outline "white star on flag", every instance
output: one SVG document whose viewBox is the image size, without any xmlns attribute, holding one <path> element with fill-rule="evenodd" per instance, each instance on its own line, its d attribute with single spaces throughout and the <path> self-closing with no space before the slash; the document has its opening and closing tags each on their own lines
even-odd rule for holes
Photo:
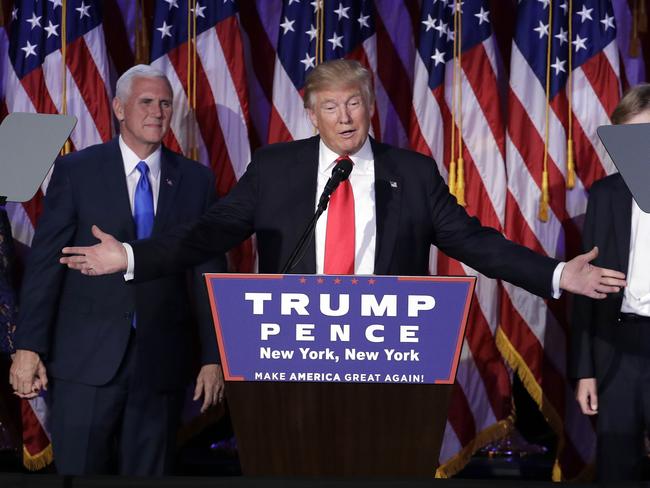
<svg viewBox="0 0 650 488">
<path fill-rule="evenodd" d="M 26 54 L 25 58 L 27 58 L 31 55 L 35 55 L 36 57 L 36 50 L 37 44 L 31 45 L 29 41 L 27 41 L 27 43 L 25 47 L 21 48 Z"/>
<path fill-rule="evenodd" d="M 314 40 L 317 36 L 318 31 L 317 30 L 312 23 L 309 30 L 304 32 L 309 36 L 310 40 L 310 41 Z"/>
<path fill-rule="evenodd" d="M 338 36 L 335 32 L 332 37 L 332 38 L 326 40 L 331 43 L 332 43 L 332 50 L 336 49 L 337 47 L 341 48 L 343 47 L 341 41 L 343 40 L 343 36 Z"/>
<path fill-rule="evenodd" d="M 62 7 L 62 0 L 48 0 L 53 4 L 52 9 L 54 9 L 57 7 Z"/>
<path fill-rule="evenodd" d="M 488 14 L 489 16 L 489 11 L 485 11 L 481 5 L 480 12 L 476 14 L 473 15 L 479 19 L 479 25 L 482 25 L 483 22 L 489 23 Z"/>
<path fill-rule="evenodd" d="M 436 29 L 436 19 L 433 19 L 429 13 L 427 20 L 420 22 L 426 26 L 426 32 L 428 32 L 431 28 Z"/>
<path fill-rule="evenodd" d="M 57 36 L 59 35 L 57 31 L 57 29 L 59 26 L 59 24 L 53 25 L 50 19 L 48 22 L 49 25 L 43 29 L 48 33 L 47 39 L 48 38 L 49 39 L 51 35 Z"/>
<path fill-rule="evenodd" d="M 178 4 L 178 0 L 164 0 L 165 2 L 169 4 L 169 10 L 171 11 L 172 8 L 179 8 Z"/>
<path fill-rule="evenodd" d="M 544 9 L 548 8 L 550 1 L 551 0 L 538 0 L 538 2 L 543 4 L 543 9 Z"/>
<path fill-rule="evenodd" d="M 360 28 L 366 27 L 368 28 L 370 27 L 368 23 L 369 15 L 360 15 L 360 17 L 356 20 L 359 22 Z"/>
<path fill-rule="evenodd" d="M 566 14 L 567 16 L 568 9 L 568 5 L 566 1 L 564 3 L 560 5 L 560 7 L 563 11 L 565 16 Z"/>
<path fill-rule="evenodd" d="M 206 6 L 200 6 L 200 5 L 197 1 L 194 9 L 190 9 L 194 12 L 195 10 L 197 18 L 198 17 L 205 18 L 204 10 L 208 7 Z"/>
<path fill-rule="evenodd" d="M 12 20 L 16 20 L 18 16 L 18 8 L 14 8 L 11 13 L 11 16 Z"/>
<path fill-rule="evenodd" d="M 580 38 L 580 36 L 576 34 L 576 38 L 572 43 L 575 47 L 575 51 L 577 52 L 581 49 L 587 49 L 586 46 L 586 41 L 589 40 L 585 37 L 586 38 Z"/>
<path fill-rule="evenodd" d="M 35 12 L 34 12 L 31 18 L 25 21 L 31 25 L 31 30 L 33 30 L 36 26 L 41 27 L 41 23 L 40 22 L 41 16 L 36 16 Z"/>
<path fill-rule="evenodd" d="M 443 63 L 445 62 L 444 57 L 444 52 L 440 52 L 436 47 L 434 54 L 430 57 L 435 61 L 435 65 L 436 67 L 439 63 Z"/>
<path fill-rule="evenodd" d="M 564 66 L 566 62 L 567 61 L 561 61 L 557 56 L 555 62 L 556 63 L 551 64 L 551 66 L 555 71 L 555 75 L 557 76 L 561 72 L 566 72 Z"/>
<path fill-rule="evenodd" d="M 593 11 L 593 8 L 589 9 L 586 8 L 586 5 L 583 4 L 582 10 L 575 13 L 581 17 L 581 23 L 584 23 L 586 19 L 590 20 L 593 20 L 591 16 L 591 12 Z"/>
<path fill-rule="evenodd" d="M 454 32 L 451 28 L 447 28 L 445 32 L 445 33 L 449 42 L 453 41 L 455 37 L 455 33 Z"/>
<path fill-rule="evenodd" d="M 288 4 L 289 6 L 293 4 L 294 2 L 296 3 L 300 3 L 300 0 L 289 0 L 289 4 Z"/>
<path fill-rule="evenodd" d="M 311 4 L 313 9 L 314 9 L 314 12 L 322 8 L 322 0 L 314 0 L 309 4 Z"/>
<path fill-rule="evenodd" d="M 172 37 L 171 34 L 171 30 L 173 26 L 174 25 L 167 25 L 165 20 L 164 22 L 163 20 L 163 25 L 160 27 L 155 29 L 160 32 L 161 32 L 161 39 L 163 39 L 167 36 Z"/>
<path fill-rule="evenodd" d="M 557 38 L 560 42 L 560 46 L 564 45 L 562 44 L 568 42 L 568 38 L 567 36 L 568 32 L 563 29 L 563 27 L 560 27 L 560 32 L 553 37 Z"/>
<path fill-rule="evenodd" d="M 442 22 L 442 20 L 441 19 L 439 25 L 434 27 L 434 29 L 438 31 L 440 36 L 442 36 L 446 34 L 447 32 L 447 24 Z"/>
<path fill-rule="evenodd" d="M 305 67 L 305 71 L 307 71 L 310 67 L 313 68 L 315 67 L 315 57 L 313 57 L 309 56 L 309 53 L 306 53 L 304 59 L 300 60 L 300 61 Z"/>
<path fill-rule="evenodd" d="M 541 39 L 545 36 L 548 36 L 548 28 L 549 28 L 548 24 L 543 24 L 542 21 L 539 21 L 539 26 L 533 30 L 539 33 L 539 39 Z"/>
<path fill-rule="evenodd" d="M 341 2 L 340 4 L 339 2 L 339 6 L 337 10 L 333 11 L 338 15 L 338 19 L 339 21 L 343 18 L 349 18 L 347 11 L 351 8 L 349 7 L 343 7 Z"/>
<path fill-rule="evenodd" d="M 84 1 L 82 1 L 81 6 L 75 9 L 77 11 L 81 14 L 80 15 L 79 19 L 84 19 L 82 18 L 86 16 L 90 18 L 89 10 L 91 7 L 90 5 L 86 6 Z"/>
<path fill-rule="evenodd" d="M 605 31 L 606 31 L 610 28 L 614 29 L 615 28 L 614 23 L 614 18 L 612 15 L 611 17 L 606 13 L 604 18 L 599 21 L 604 25 Z"/>
<path fill-rule="evenodd" d="M 284 22 L 280 24 L 280 27 L 282 27 L 284 32 L 282 33 L 284 34 L 288 34 L 286 33 L 290 31 L 295 32 L 293 25 L 295 23 L 295 19 L 290 21 L 285 15 Z"/>
</svg>

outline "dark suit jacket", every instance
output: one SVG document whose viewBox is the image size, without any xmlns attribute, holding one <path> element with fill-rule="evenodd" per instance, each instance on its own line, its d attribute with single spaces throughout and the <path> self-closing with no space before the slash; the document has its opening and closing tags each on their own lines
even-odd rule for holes
<svg viewBox="0 0 650 488">
<path fill-rule="evenodd" d="M 187 384 L 191 363 L 191 315 L 188 285 L 195 286 L 185 273 L 176 273 L 157 280 L 139 284 L 126 283 L 121 273 L 98 277 L 88 277 L 57 263 L 63 246 L 89 246 L 97 242 L 91 233 L 91 225 L 95 224 L 121 241 L 135 239 L 135 227 L 129 203 L 125 172 L 117 138 L 107 143 L 93 146 L 58 160 L 44 200 L 44 209 L 36 228 L 22 289 L 20 310 L 15 338 L 16 348 L 36 351 L 45 358 L 49 374 L 57 378 L 93 385 L 103 385 L 114 377 L 128 345 L 133 314 L 137 312 L 136 379 L 157 390 L 177 389 Z M 161 179 L 153 235 L 161 235 L 171 228 L 200 216 L 215 201 L 214 180 L 210 170 L 163 147 L 161 157 Z M 218 362 L 218 352 L 213 326 L 206 306 L 198 310 L 203 364 Z M 209 271 L 225 271 L 223 257 L 206 265 Z M 196 284 L 205 305 L 205 285 Z"/>
<path fill-rule="evenodd" d="M 430 245 L 435 244 L 446 253 L 491 277 L 504 279 L 542 296 L 551 296 L 552 277 L 557 261 L 537 255 L 528 249 L 508 241 L 494 229 L 481 226 L 477 219 L 470 218 L 449 192 L 432 159 L 416 153 L 371 141 L 375 166 L 376 217 L 377 227 L 375 274 L 398 275 L 427 275 Z M 212 252 L 223 252 L 255 232 L 258 240 L 260 272 L 280 272 L 315 210 L 319 145 L 319 136 L 308 139 L 271 145 L 257 151 L 246 172 L 229 195 L 211 208 L 196 224 L 174 231 L 164 239 L 153 239 L 133 243 L 136 279 L 143 280 L 181 269 L 203 259 Z M 293 269 L 294 273 L 316 273 L 315 247 L 312 241 L 303 260 Z"/>
<path fill-rule="evenodd" d="M 632 197 L 620 174 L 614 174 L 594 183 L 590 192 L 583 233 L 583 248 L 589 251 L 594 245 L 599 247 L 599 254 L 593 264 L 627 273 L 629 259 L 632 205 Z M 604 300 L 595 300 L 580 296 L 575 297 L 571 328 L 571 344 L 569 368 L 570 376 L 575 379 L 594 377 L 601 380 L 607 372 L 616 352 L 617 319 L 622 305 L 623 291 L 616 294 L 609 294 Z"/>
</svg>

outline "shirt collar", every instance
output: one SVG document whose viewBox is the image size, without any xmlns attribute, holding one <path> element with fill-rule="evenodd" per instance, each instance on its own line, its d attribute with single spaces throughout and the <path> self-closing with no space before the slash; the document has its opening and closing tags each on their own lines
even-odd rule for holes
<svg viewBox="0 0 650 488">
<path fill-rule="evenodd" d="M 130 175 L 135 169 L 137 165 L 141 160 L 129 146 L 128 146 L 120 135 L 119 138 L 119 145 L 124 165 L 126 175 Z M 155 151 L 144 160 L 148 167 L 151 176 L 155 181 L 159 178 L 161 167 L 161 145 Z"/>
<path fill-rule="evenodd" d="M 374 162 L 374 158 L 370 142 L 370 137 L 367 137 L 363 145 L 356 153 L 348 156 L 354 164 L 353 171 L 358 174 L 367 173 L 371 169 Z M 340 156 L 328 147 L 321 138 L 319 145 L 319 171 L 328 175 L 330 174 L 336 163 L 336 159 Z"/>
</svg>

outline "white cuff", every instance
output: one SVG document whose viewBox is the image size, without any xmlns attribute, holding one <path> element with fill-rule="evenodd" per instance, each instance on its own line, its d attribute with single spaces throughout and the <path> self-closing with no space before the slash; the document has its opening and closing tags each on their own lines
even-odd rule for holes
<svg viewBox="0 0 650 488">
<path fill-rule="evenodd" d="M 130 281 L 134 279 L 134 255 L 132 247 L 127 243 L 121 243 L 125 249 L 127 256 L 127 267 L 126 271 L 123 276 L 125 281 Z"/>
<path fill-rule="evenodd" d="M 553 274 L 552 283 L 552 297 L 556 299 L 560 297 L 562 293 L 560 286 L 561 275 L 566 264 L 566 262 L 560 262 L 556 267 Z"/>
</svg>

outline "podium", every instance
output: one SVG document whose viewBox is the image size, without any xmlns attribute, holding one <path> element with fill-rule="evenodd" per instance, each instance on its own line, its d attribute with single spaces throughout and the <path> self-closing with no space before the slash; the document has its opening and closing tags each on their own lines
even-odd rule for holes
<svg viewBox="0 0 650 488">
<path fill-rule="evenodd" d="M 475 284 L 475 277 L 418 277 L 262 275 L 206 274 L 206 278 L 226 382 L 226 391 L 244 475 L 253 476 L 434 476 L 449 408 L 450 395 L 461 350 L 469 307 Z"/>
</svg>

